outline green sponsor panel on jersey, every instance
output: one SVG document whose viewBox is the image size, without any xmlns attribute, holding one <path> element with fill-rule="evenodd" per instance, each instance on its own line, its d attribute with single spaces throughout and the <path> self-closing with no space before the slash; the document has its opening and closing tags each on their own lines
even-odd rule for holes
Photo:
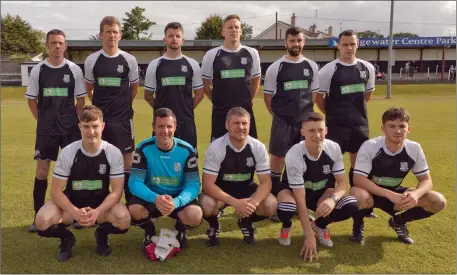
<svg viewBox="0 0 457 275">
<path fill-rule="evenodd" d="M 64 97 L 68 96 L 68 88 L 43 88 L 43 96 L 46 97 Z"/>
<path fill-rule="evenodd" d="M 157 176 L 152 176 L 151 179 L 151 183 L 153 184 L 170 185 L 179 185 L 179 178 L 177 177 L 158 176 Z"/>
<path fill-rule="evenodd" d="M 245 70 L 243 69 L 235 69 L 231 70 L 222 70 L 221 73 L 221 77 L 222 79 L 237 78 L 244 78 L 245 76 Z"/>
<path fill-rule="evenodd" d="M 401 178 L 382 177 L 378 177 L 374 176 L 372 177 L 372 181 L 378 185 L 388 187 L 396 187 L 401 184 L 401 183 L 403 179 Z"/>
<path fill-rule="evenodd" d="M 289 81 L 284 83 L 284 89 L 285 91 L 299 89 L 307 89 L 308 87 L 308 80 L 298 80 L 296 81 Z"/>
<path fill-rule="evenodd" d="M 247 174 L 224 174 L 223 176 L 223 180 L 226 181 L 246 181 L 250 179 L 251 178 L 251 174 L 249 173 L 245 173 Z"/>
<path fill-rule="evenodd" d="M 72 186 L 73 190 L 79 191 L 84 190 L 98 190 L 102 189 L 102 180 L 82 180 L 80 181 L 72 181 Z"/>
<path fill-rule="evenodd" d="M 355 84 L 343 86 L 341 86 L 341 94 L 347 94 L 363 92 L 365 91 L 365 84 L 361 83 L 359 84 Z"/>
<path fill-rule="evenodd" d="M 319 190 L 325 187 L 328 181 L 328 179 L 327 179 L 317 182 L 306 181 L 304 184 L 305 186 L 305 188 L 310 189 L 314 191 Z"/>
<path fill-rule="evenodd" d="M 98 84 L 101 86 L 118 87 L 120 87 L 121 83 L 121 78 L 115 77 L 99 77 L 98 80 Z"/>
<path fill-rule="evenodd" d="M 185 84 L 185 77 L 179 76 L 175 77 L 167 77 L 161 78 L 162 87 L 163 86 L 184 86 Z"/>
</svg>

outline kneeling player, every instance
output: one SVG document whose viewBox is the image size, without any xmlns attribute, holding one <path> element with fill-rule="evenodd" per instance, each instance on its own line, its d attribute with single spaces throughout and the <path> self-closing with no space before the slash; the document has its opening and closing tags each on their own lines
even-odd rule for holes
<svg viewBox="0 0 457 275">
<path fill-rule="evenodd" d="M 382 130 L 386 136 L 371 139 L 365 142 L 358 152 L 354 172 L 354 182 L 355 186 L 351 188 L 351 193 L 358 199 L 361 209 L 379 208 L 392 216 L 387 223 L 397 234 L 399 240 L 409 245 L 415 242 L 410 238 L 406 222 L 427 218 L 443 210 L 446 204 L 446 200 L 442 194 L 431 190 L 432 186 L 432 181 L 423 151 L 419 143 L 406 139 L 411 129 L 409 125 L 410 115 L 404 108 L 390 108 L 382 115 Z M 354 221 L 351 240 L 363 244 L 364 240 L 364 227 L 363 214 L 359 213 L 353 217 Z M 418 180 L 417 188 L 408 188 L 401 186 L 403 180 L 411 169 Z"/>
<path fill-rule="evenodd" d="M 178 232 L 177 239 L 180 244 L 180 248 L 185 248 L 187 244 L 186 229 L 192 229 L 197 227 L 201 224 L 203 215 L 202 210 L 196 199 L 201 187 L 195 150 L 189 143 L 174 137 L 177 123 L 175 114 L 169 108 L 160 108 L 154 112 L 153 123 L 154 137 L 142 141 L 136 149 L 133 160 L 132 173 L 129 180 L 129 187 L 133 196 L 128 203 L 130 213 L 132 217 L 132 224 L 136 225 L 145 230 L 145 237 L 143 243 L 143 250 L 150 244 L 155 233 L 155 227 L 153 219 L 163 216 L 168 216 L 177 220 L 175 227 Z"/>
<path fill-rule="evenodd" d="M 290 228 L 292 224 L 291 220 L 298 206 L 299 218 L 305 231 L 306 237 L 303 249 L 313 252 L 316 248 L 312 230 L 316 232 L 320 243 L 328 248 L 333 246 L 327 226 L 331 223 L 346 220 L 359 210 L 355 197 L 345 195 L 348 187 L 348 183 L 344 173 L 343 157 L 339 145 L 333 141 L 325 139 L 327 131 L 324 118 L 321 114 L 312 112 L 306 115 L 302 123 L 301 133 L 305 139 L 292 147 L 286 155 L 286 173 L 281 184 L 281 190 L 278 195 L 278 218 L 284 223 L 280 233 L 279 244 L 290 245 Z M 310 224 L 308 217 L 308 208 L 316 212 L 317 218 Z"/>
<path fill-rule="evenodd" d="M 277 201 L 271 193 L 271 179 L 268 153 L 265 146 L 260 141 L 249 136 L 250 120 L 250 115 L 244 108 L 234 107 L 227 113 L 226 126 L 228 133 L 212 142 L 206 153 L 203 171 L 203 192 L 201 198 L 204 215 L 210 226 L 207 232 L 208 236 L 207 246 L 218 246 L 220 227 L 218 220 L 218 212 L 228 205 L 233 206 L 239 217 L 238 224 L 243 234 L 245 242 L 251 245 L 255 244 L 254 232 L 255 228 L 253 222 L 262 220 L 274 214 L 277 207 Z M 259 186 L 253 180 L 254 172 L 256 172 L 259 180 Z"/>
<path fill-rule="evenodd" d="M 51 201 L 47 202 L 39 211 L 36 218 L 37 232 L 41 237 L 61 238 L 60 252 L 57 256 L 57 261 L 67 261 L 72 255 L 72 248 L 75 242 L 75 236 L 66 227 L 75 220 L 85 227 L 90 227 L 96 223 L 100 224 L 95 232 L 96 244 L 96 249 L 99 255 L 108 256 L 111 252 L 108 241 L 107 234 L 123 234 L 127 232 L 130 221 L 130 215 L 125 205 L 119 202 L 122 196 L 124 182 L 123 159 L 120 150 L 105 141 L 100 140 L 104 125 L 102 111 L 94 106 L 85 106 L 80 115 L 79 127 L 83 139 L 72 143 L 63 149 L 57 160 L 51 185 Z"/>
</svg>

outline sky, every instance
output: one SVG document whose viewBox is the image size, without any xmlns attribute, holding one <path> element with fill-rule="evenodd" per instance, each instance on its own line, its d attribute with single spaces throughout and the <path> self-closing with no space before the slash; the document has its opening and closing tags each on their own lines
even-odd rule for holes
<svg viewBox="0 0 457 275">
<path fill-rule="evenodd" d="M 378 31 L 388 37 L 389 32 L 390 10 L 390 1 L 242 1 L 159 1 L 155 2 L 137 1 L 1 1 L 1 14 L 19 15 L 34 28 L 46 32 L 54 28 L 62 29 L 67 35 L 67 40 L 85 40 L 91 35 L 99 33 L 99 23 L 104 16 L 111 15 L 123 19 L 126 13 L 136 6 L 147 9 L 143 15 L 157 24 L 148 30 L 154 40 L 161 40 L 163 36 L 163 30 L 166 24 L 173 21 L 179 21 L 184 26 L 184 38 L 188 40 L 194 39 L 195 34 L 202 21 L 211 14 L 218 14 L 224 17 L 232 13 L 240 15 L 242 21 L 252 25 L 255 37 L 275 22 L 275 13 L 278 12 L 278 19 L 290 24 L 292 13 L 297 16 L 296 25 L 307 29 L 315 22 L 318 30 L 325 32 L 328 27 L 332 26 L 334 35 L 345 29 Z M 394 23 L 393 32 L 413 32 L 422 37 L 427 37 L 456 35 L 456 1 L 394 1 Z"/>
</svg>

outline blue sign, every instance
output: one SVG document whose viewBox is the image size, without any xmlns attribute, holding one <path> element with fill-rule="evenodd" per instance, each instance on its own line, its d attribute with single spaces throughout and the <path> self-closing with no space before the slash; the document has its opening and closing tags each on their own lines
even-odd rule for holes
<svg viewBox="0 0 457 275">
<path fill-rule="evenodd" d="M 446 36 L 448 37 L 412 37 L 404 38 L 396 37 L 392 39 L 393 47 L 410 47 L 433 46 L 456 46 L 456 37 Z M 359 38 L 359 48 L 370 47 L 389 47 L 389 38 Z M 329 39 L 329 47 L 336 47 L 339 38 L 333 37 Z"/>
</svg>

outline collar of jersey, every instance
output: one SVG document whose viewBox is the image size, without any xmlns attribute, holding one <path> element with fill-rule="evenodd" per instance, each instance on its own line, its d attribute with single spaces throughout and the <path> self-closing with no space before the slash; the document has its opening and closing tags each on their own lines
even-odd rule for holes
<svg viewBox="0 0 457 275">
<path fill-rule="evenodd" d="M 160 153 L 165 154 L 172 152 L 176 148 L 177 144 L 176 138 L 174 136 L 173 139 L 173 146 L 170 150 L 166 151 L 163 150 L 159 148 L 158 144 L 157 143 L 156 138 L 154 135 L 155 145 L 157 149 Z"/>
<path fill-rule="evenodd" d="M 184 55 L 181 54 L 181 55 L 175 58 L 171 58 L 166 56 L 167 55 L 163 55 L 162 58 L 168 60 L 179 60 L 185 57 L 184 56 Z"/>
<path fill-rule="evenodd" d="M 305 144 L 305 141 L 301 141 L 303 142 L 303 145 L 304 151 L 309 160 L 313 161 L 317 161 L 320 157 L 321 156 L 323 151 L 324 151 L 325 141 L 326 141 L 324 138 L 324 142 L 322 148 L 322 149 L 317 158 L 312 157 L 308 151 Z"/>
<path fill-rule="evenodd" d="M 340 58 L 335 59 L 337 60 L 336 62 L 344 66 L 352 66 L 356 65 L 359 60 L 357 57 L 353 63 L 347 63 L 343 62 Z"/>
<path fill-rule="evenodd" d="M 227 48 L 222 45 L 221 48 L 223 50 L 230 53 L 235 53 L 240 51 L 243 47 L 243 45 L 239 45 L 241 46 L 235 50 L 231 50 Z"/>
<path fill-rule="evenodd" d="M 303 62 L 305 59 L 305 58 L 302 54 L 302 57 L 297 61 L 293 61 L 286 58 L 286 55 L 283 55 L 282 60 L 285 62 L 295 64 Z"/>
<path fill-rule="evenodd" d="M 104 51 L 102 47 L 101 52 L 101 54 L 108 58 L 114 58 L 118 56 L 120 56 L 118 55 L 122 52 L 121 51 L 119 48 L 118 51 L 112 56 L 111 56 L 105 52 Z"/>
<path fill-rule="evenodd" d="M 386 140 L 385 136 L 383 137 L 382 138 L 382 143 L 383 149 L 386 154 L 390 156 L 394 156 L 400 153 L 403 149 L 405 145 L 406 139 L 403 143 L 402 146 L 398 151 L 394 152 L 389 151 L 386 145 Z"/>
<path fill-rule="evenodd" d="M 44 62 L 48 67 L 55 69 L 61 68 L 66 64 L 66 60 L 64 57 L 64 61 L 60 64 L 56 66 L 53 65 L 49 63 L 47 57 Z"/>
<path fill-rule="evenodd" d="M 228 132 L 226 135 L 227 144 L 234 150 L 234 151 L 238 153 L 242 151 L 247 146 L 248 142 L 247 138 L 249 137 L 249 136 L 246 138 L 246 142 L 245 143 L 242 147 L 242 148 L 238 150 L 238 149 L 234 147 L 230 141 Z"/>
<path fill-rule="evenodd" d="M 80 147 L 83 154 L 89 157 L 93 157 L 98 156 L 101 152 L 104 146 L 105 141 L 101 141 L 103 142 L 101 143 L 99 148 L 98 149 L 95 153 L 90 153 L 85 150 L 82 144 L 82 140 L 81 139 Z"/>
</svg>

